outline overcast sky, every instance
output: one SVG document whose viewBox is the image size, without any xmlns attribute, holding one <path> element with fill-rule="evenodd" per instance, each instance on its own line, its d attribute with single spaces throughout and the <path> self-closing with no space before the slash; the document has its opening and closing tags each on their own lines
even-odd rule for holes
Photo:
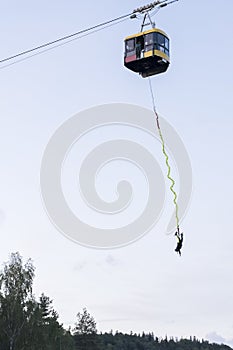
<svg viewBox="0 0 233 350">
<path fill-rule="evenodd" d="M 233 109 L 232 88 L 233 68 L 232 25 L 233 0 L 211 1 L 195 1 L 182 0 L 159 11 L 155 17 L 156 25 L 169 34 L 171 41 L 171 64 L 166 74 L 152 78 L 158 112 L 171 124 L 182 139 L 191 160 L 193 173 L 193 191 L 191 203 L 182 224 L 185 235 L 185 241 L 182 258 L 174 253 L 175 240 L 173 236 L 166 235 L 165 230 L 168 220 L 168 214 L 162 215 L 156 226 L 146 235 L 134 243 L 120 249 L 102 250 L 86 248 L 67 239 L 53 226 L 44 209 L 40 192 L 40 169 L 43 153 L 50 138 L 59 126 L 75 114 L 90 107 L 113 102 L 128 103 L 151 109 L 151 101 L 147 80 L 123 68 L 123 38 L 140 30 L 141 19 L 129 20 L 107 29 L 8 67 L 0 66 L 0 109 L 1 117 L 0 140 L 1 167 L 0 178 L 0 227 L 1 231 L 0 260 L 6 262 L 11 252 L 19 251 L 25 259 L 32 258 L 36 267 L 36 275 L 34 289 L 36 296 L 43 292 L 52 298 L 61 320 L 65 325 L 73 325 L 76 313 L 86 306 L 97 322 L 98 330 L 107 331 L 111 329 L 126 332 L 152 331 L 158 336 L 196 336 L 233 345 L 233 282 L 232 188 Z M 94 2 L 53 0 L 36 2 L 22 0 L 1 3 L 1 50 L 0 59 L 40 44 L 122 15 L 145 3 L 141 1 Z M 106 129 L 99 135 L 87 135 L 80 147 L 93 147 L 110 137 L 114 139 L 120 131 Z M 114 200 L 115 190 L 105 186 L 107 180 L 99 178 L 97 182 L 99 192 L 106 201 Z M 125 137 L 136 137 L 136 141 L 144 146 L 148 143 L 143 134 L 125 130 Z M 164 212 L 170 214 L 172 200 L 168 182 Z M 75 155 L 69 160 L 70 172 L 76 171 Z M 164 162 L 159 145 L 155 146 L 158 162 Z M 132 203 L 137 216 L 141 203 Z M 125 164 L 118 163 L 119 173 L 123 174 Z M 106 173 L 108 179 L 112 177 L 110 168 Z M 79 144 L 74 149 L 79 158 Z M 144 193 L 145 180 L 139 188 Z M 92 224 L 93 217 L 89 215 L 86 219 Z M 140 177 L 135 169 L 136 183 Z M 133 178 L 134 170 L 130 168 L 129 172 Z M 173 176 L 178 176 L 174 165 Z M 71 183 L 65 183 L 68 192 Z"/>
</svg>

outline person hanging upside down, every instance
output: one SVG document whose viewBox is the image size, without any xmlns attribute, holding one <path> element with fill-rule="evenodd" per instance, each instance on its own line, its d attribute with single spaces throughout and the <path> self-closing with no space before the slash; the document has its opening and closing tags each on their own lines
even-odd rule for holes
<svg viewBox="0 0 233 350">
<path fill-rule="evenodd" d="M 180 234 L 179 229 L 179 227 L 177 227 L 177 231 L 175 232 L 175 236 L 176 236 L 178 240 L 177 245 L 175 249 L 175 250 L 181 257 L 181 250 L 183 243 L 183 233 Z"/>
</svg>

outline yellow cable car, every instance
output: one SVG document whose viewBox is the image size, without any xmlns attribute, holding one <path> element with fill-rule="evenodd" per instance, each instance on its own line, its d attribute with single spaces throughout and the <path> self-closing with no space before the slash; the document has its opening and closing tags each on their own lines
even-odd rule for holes
<svg viewBox="0 0 233 350">
<path fill-rule="evenodd" d="M 125 48 L 124 63 L 125 67 L 131 70 L 140 74 L 143 78 L 162 73 L 166 71 L 168 67 L 170 62 L 169 55 L 169 39 L 166 33 L 161 30 L 157 28 L 152 28 L 152 29 L 133 35 L 126 37 L 124 41 L 125 43 Z"/>
</svg>

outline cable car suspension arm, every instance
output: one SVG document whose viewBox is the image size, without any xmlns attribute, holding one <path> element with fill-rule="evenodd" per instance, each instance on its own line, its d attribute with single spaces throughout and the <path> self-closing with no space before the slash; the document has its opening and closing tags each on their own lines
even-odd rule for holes
<svg viewBox="0 0 233 350">
<path fill-rule="evenodd" d="M 154 22 L 152 22 L 149 12 L 155 8 L 158 10 L 161 8 L 178 1 L 180 0 L 170 0 L 172 1 L 164 0 L 158 0 L 151 3 L 149 4 L 138 8 L 134 10 L 132 15 L 130 17 L 131 19 L 136 18 L 136 13 L 144 14 L 143 21 L 141 27 L 141 32 L 142 32 L 144 27 L 148 25 L 151 25 L 152 28 L 156 27 Z M 144 23 L 146 22 L 146 18 L 148 18 L 150 23 Z"/>
</svg>

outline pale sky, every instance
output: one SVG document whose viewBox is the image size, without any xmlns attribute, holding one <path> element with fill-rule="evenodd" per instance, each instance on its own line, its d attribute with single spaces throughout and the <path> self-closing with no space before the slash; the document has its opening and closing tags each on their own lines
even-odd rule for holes
<svg viewBox="0 0 233 350">
<path fill-rule="evenodd" d="M 37 56 L 0 70 L 1 91 L 0 106 L 1 118 L 0 139 L 1 161 L 0 184 L 0 224 L 2 240 L 0 251 L 1 262 L 6 261 L 11 252 L 19 251 L 25 259 L 32 258 L 36 269 L 34 291 L 37 297 L 42 291 L 53 299 L 61 320 L 66 326 L 74 324 L 76 314 L 85 306 L 95 318 L 99 331 L 119 330 L 125 332 L 153 331 L 157 336 L 195 336 L 233 345 L 233 256 L 232 251 L 233 241 L 231 215 L 233 194 L 232 179 L 233 168 L 231 151 L 233 147 L 232 94 L 233 62 L 233 49 L 232 44 L 233 26 L 232 22 L 233 0 L 211 1 L 180 1 L 159 11 L 155 17 L 156 25 L 167 33 L 171 40 L 171 64 L 167 72 L 152 79 L 158 111 L 175 129 L 183 141 L 192 163 L 193 175 L 193 195 L 187 214 L 182 223 L 185 239 L 183 254 L 181 258 L 174 253 L 175 237 L 165 235 L 165 227 L 168 220 L 166 214 L 149 233 L 136 242 L 125 247 L 111 250 L 99 250 L 87 248 L 72 242 L 56 230 L 45 212 L 40 193 L 40 169 L 42 156 L 49 139 L 60 125 L 76 113 L 94 106 L 113 102 L 128 103 L 152 109 L 147 81 L 123 67 L 123 41 L 125 37 L 140 30 L 141 19 L 130 20 Z M 146 3 L 142 1 L 94 2 L 41 0 L 38 4 L 22 0 L 1 3 L 1 59 L 21 51 L 127 13 Z M 104 178 L 97 183 L 98 190 L 107 201 L 114 197 L 114 190 L 106 190 Z M 101 142 L 100 137 L 93 135 L 87 136 L 81 147 L 93 147 Z M 165 214 L 171 210 L 171 197 L 167 183 Z M 139 133 L 131 132 L 144 147 L 149 142 Z M 118 133 L 107 129 L 102 132 L 103 140 Z M 75 156 L 70 161 L 70 171 L 76 171 Z M 164 162 L 157 144 L 156 149 L 158 162 Z M 133 203 L 137 216 L 141 203 Z M 144 182 L 135 193 L 144 193 Z M 124 173 L 124 164 L 118 163 L 119 172 Z M 111 168 L 105 175 L 111 178 Z M 136 173 L 136 185 L 140 176 Z M 178 175 L 173 167 L 174 177 Z M 76 144 L 77 159 L 79 150 Z"/>
</svg>

